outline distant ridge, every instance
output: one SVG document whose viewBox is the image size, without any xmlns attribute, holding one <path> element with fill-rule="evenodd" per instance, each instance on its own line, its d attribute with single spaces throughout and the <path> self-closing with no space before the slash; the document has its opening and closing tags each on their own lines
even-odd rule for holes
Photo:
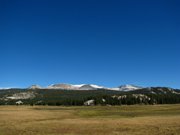
<svg viewBox="0 0 180 135">
<path fill-rule="evenodd" d="M 124 85 L 114 88 L 108 88 L 101 86 L 89 84 L 78 85 L 64 84 L 55 84 L 44 88 L 39 86 L 40 85 L 32 85 L 31 87 L 27 88 L 21 88 L 1 89 L 0 92 L 0 105 L 15 105 L 17 101 L 18 102 L 20 101 L 24 103 L 24 104 L 39 105 L 88 105 L 90 101 L 92 103 L 95 105 L 119 105 L 123 104 L 127 105 L 138 104 L 171 104 L 180 103 L 180 90 L 167 87 L 151 87 L 143 88 L 138 86 L 130 85 Z"/>
<path fill-rule="evenodd" d="M 102 89 L 100 90 L 105 89 L 109 90 L 122 91 L 131 91 L 139 89 L 142 89 L 143 87 L 132 85 L 126 84 L 128 85 L 122 85 L 118 87 L 113 88 L 109 88 L 107 87 L 101 86 L 94 84 L 74 84 L 76 85 L 70 84 L 60 83 L 58 84 L 53 84 L 46 87 L 42 87 L 38 85 L 33 85 L 28 88 L 31 89 L 56 89 L 71 90 L 97 90 Z"/>
<path fill-rule="evenodd" d="M 94 84 L 71 84 L 63 83 L 59 83 L 57 84 L 53 84 L 49 85 L 46 87 L 41 87 L 40 85 L 36 84 L 31 85 L 31 86 L 26 88 L 14 87 L 7 87 L 3 88 L 3 87 L 1 88 L 0 86 L 0 90 L 18 89 L 27 89 L 31 90 L 40 89 L 47 89 L 64 90 L 105 90 L 120 91 L 124 92 L 133 91 L 144 89 L 149 89 L 153 88 L 153 86 L 151 87 L 144 87 L 131 84 L 120 85 L 120 86 L 109 88 L 111 87 L 106 87 Z M 173 89 L 173 88 L 168 87 L 164 87 L 164 88 Z"/>
</svg>

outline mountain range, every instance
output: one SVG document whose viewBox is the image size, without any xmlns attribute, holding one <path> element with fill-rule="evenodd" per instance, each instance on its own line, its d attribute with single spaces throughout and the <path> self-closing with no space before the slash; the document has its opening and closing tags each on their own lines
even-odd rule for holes
<svg viewBox="0 0 180 135">
<path fill-rule="evenodd" d="M 102 89 L 108 90 L 123 91 L 130 91 L 139 89 L 143 89 L 143 87 L 132 85 L 122 85 L 118 87 L 112 88 L 110 88 L 106 87 L 93 84 L 82 84 L 76 85 L 70 84 L 66 84 L 60 83 L 62 84 L 53 84 L 49 86 L 45 87 L 42 87 L 38 85 L 33 85 L 28 88 L 29 89 L 53 89 L 68 90 L 101 90 L 99 89 L 103 90 Z"/>
<path fill-rule="evenodd" d="M 132 85 L 123 85 L 114 88 L 110 88 L 93 84 L 82 84 L 78 85 L 66 84 L 54 84 L 46 87 L 42 87 L 38 85 L 33 85 L 27 88 L 12 88 L 0 89 L 0 105 L 14 105 L 17 103 L 22 103 L 27 105 L 31 104 L 32 105 L 80 105 L 89 104 L 90 100 L 94 105 L 117 105 L 148 104 L 171 104 L 180 103 L 180 90 L 167 87 L 143 87 Z"/>
</svg>

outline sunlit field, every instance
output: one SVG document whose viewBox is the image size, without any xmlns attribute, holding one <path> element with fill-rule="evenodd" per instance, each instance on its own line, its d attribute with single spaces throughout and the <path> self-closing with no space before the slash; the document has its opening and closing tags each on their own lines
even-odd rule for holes
<svg viewBox="0 0 180 135">
<path fill-rule="evenodd" d="M 133 106 L 101 106 L 79 107 L 62 107 L 40 106 L 0 106 L 0 135 L 180 135 L 180 105 L 153 105 L 155 106 L 147 105 L 135 105 Z"/>
</svg>

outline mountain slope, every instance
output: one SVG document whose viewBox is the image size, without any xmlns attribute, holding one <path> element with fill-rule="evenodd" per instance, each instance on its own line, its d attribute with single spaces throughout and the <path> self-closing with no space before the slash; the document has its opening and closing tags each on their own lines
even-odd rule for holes
<svg viewBox="0 0 180 135">
<path fill-rule="evenodd" d="M 138 86 L 132 85 L 122 85 L 118 87 L 112 88 L 110 88 L 106 87 L 93 84 L 82 84 L 78 85 L 66 84 L 55 84 L 51 85 L 47 87 L 44 88 L 45 89 L 58 89 L 63 90 L 61 89 L 66 90 L 95 90 L 104 89 L 109 90 L 124 91 L 129 91 L 141 89 L 143 88 Z M 33 86 L 29 87 L 29 89 L 42 89 L 42 87 L 41 87 L 37 85 L 31 85 Z"/>
<path fill-rule="evenodd" d="M 49 86 L 46 88 L 51 89 L 59 89 L 70 90 L 74 89 L 75 90 L 79 88 L 79 87 L 71 85 L 72 84 L 54 84 Z"/>
<path fill-rule="evenodd" d="M 52 105 L 83 105 L 85 101 L 91 100 L 95 100 L 94 104 L 111 105 L 132 104 L 163 104 L 180 103 L 180 90 L 164 87 L 155 87 L 145 88 L 127 91 L 119 91 L 112 90 L 98 89 L 98 90 L 90 85 L 85 85 L 81 86 L 83 90 L 74 90 L 60 89 L 62 90 L 56 89 L 16 89 L 0 90 L 0 105 L 11 105 L 16 104 L 17 101 L 21 100 L 25 104 L 32 104 L 45 105 L 43 104 Z"/>
<path fill-rule="evenodd" d="M 88 85 L 84 85 L 79 88 L 79 90 L 92 90 L 105 89 L 105 87 L 92 84 L 86 84 Z"/>
<path fill-rule="evenodd" d="M 138 86 L 132 85 L 121 85 L 120 87 L 119 85 L 119 90 L 122 91 L 131 91 L 141 89 L 143 88 Z"/>
</svg>

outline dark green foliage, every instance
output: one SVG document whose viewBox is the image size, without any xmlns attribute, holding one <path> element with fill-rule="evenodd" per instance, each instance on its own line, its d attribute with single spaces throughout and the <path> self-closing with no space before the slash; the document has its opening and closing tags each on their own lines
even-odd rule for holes
<svg viewBox="0 0 180 135">
<path fill-rule="evenodd" d="M 43 105 L 62 106 L 60 105 L 69 106 L 82 106 L 87 100 L 91 100 L 91 99 L 95 100 L 95 105 L 123 105 L 144 104 L 173 104 L 180 103 L 180 94 L 179 90 L 175 90 L 174 89 L 175 93 L 168 89 L 169 88 L 164 88 L 156 87 L 158 88 L 153 88 L 149 89 L 147 88 L 139 90 L 127 92 L 116 91 L 106 90 L 89 90 L 84 91 L 72 90 L 64 90 L 38 89 L 34 90 L 24 89 L 0 90 L 0 105 L 15 105 L 18 100 L 5 100 L 5 98 L 3 97 L 11 96 L 16 93 L 25 92 L 32 92 L 36 94 L 36 97 L 31 99 L 27 99 L 21 100 L 24 104 L 31 105 L 31 106 L 36 105 Z M 136 97 L 133 95 L 144 95 L 144 97 Z M 121 96 L 125 96 L 125 98 L 118 98 Z"/>
</svg>

